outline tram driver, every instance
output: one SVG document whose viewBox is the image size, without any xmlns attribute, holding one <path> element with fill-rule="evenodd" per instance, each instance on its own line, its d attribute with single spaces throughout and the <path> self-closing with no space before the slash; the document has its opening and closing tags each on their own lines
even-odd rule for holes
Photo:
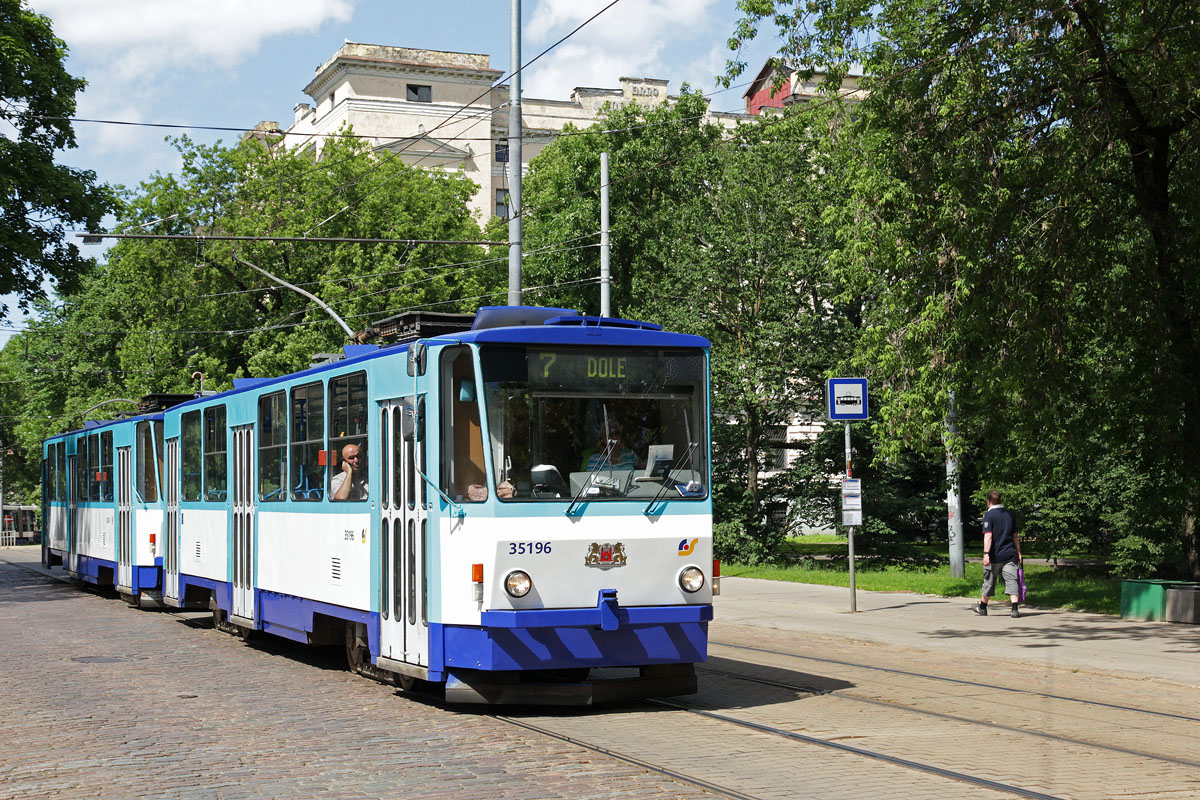
<svg viewBox="0 0 1200 800">
<path fill-rule="evenodd" d="M 366 465 L 359 446 L 354 444 L 347 444 L 341 450 L 341 471 L 333 476 L 330 483 L 331 500 L 342 501 L 348 500 L 357 501 L 366 500 L 368 491 Z"/>
</svg>

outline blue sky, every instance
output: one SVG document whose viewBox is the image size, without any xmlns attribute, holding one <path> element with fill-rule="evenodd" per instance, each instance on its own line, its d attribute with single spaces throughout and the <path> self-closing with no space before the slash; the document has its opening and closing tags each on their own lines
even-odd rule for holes
<svg viewBox="0 0 1200 800">
<path fill-rule="evenodd" d="M 77 117 L 248 128 L 265 119 L 287 125 L 315 70 L 346 41 L 490 54 L 493 69 L 509 70 L 510 0 L 451 0 L 444 2 L 366 0 L 27 0 L 29 7 L 51 18 L 56 35 L 69 45 L 68 70 L 89 82 L 78 100 Z M 523 73 L 525 97 L 566 99 L 575 86 L 616 87 L 621 76 L 669 79 L 669 90 L 677 93 L 684 80 L 708 93 L 719 88 L 714 81 L 730 55 L 725 45 L 738 17 L 735 0 L 622 0 Z M 154 172 L 175 172 L 179 158 L 164 137 L 186 133 L 198 142 L 235 141 L 237 134 L 75 123 L 78 148 L 61 154 L 60 162 L 95 171 L 101 181 L 135 187 Z M 608 4 L 611 0 L 523 0 L 523 59 L 529 60 Z M 772 50 L 774 43 L 766 36 L 745 55 L 751 77 Z M 713 96 L 714 110 L 740 111 L 742 88 Z M 13 303 L 6 297 L 12 322 L 21 318 Z"/>
</svg>

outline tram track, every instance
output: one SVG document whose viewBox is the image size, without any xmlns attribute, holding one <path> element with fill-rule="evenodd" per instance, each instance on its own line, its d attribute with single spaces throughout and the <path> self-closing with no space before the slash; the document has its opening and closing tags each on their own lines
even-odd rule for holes
<svg viewBox="0 0 1200 800">
<path fill-rule="evenodd" d="M 642 701 L 638 705 L 668 709 L 702 717 L 709 720 L 805 745 L 820 747 L 902 768 L 928 776 L 965 783 L 979 788 L 1034 800 L 1065 800 L 1062 797 L 995 780 L 819 737 L 802 734 L 779 727 L 746 720 L 714 711 L 694 708 L 671 700 L 654 699 Z M 578 737 L 566 734 L 545 725 L 504 715 L 489 714 L 492 719 L 623 761 L 705 790 L 738 800 L 760 800 L 760 795 L 755 795 Z"/>
<path fill-rule="evenodd" d="M 791 731 L 773 726 L 741 719 L 712 711 L 692 708 L 680 703 L 664 700 L 649 700 L 648 703 L 676 709 L 752 730 L 804 743 L 836 750 L 902 767 L 908 769 L 997 791 L 1009 793 L 1037 800 L 1064 800 L 1057 796 L 1035 791 L 1011 784 L 1004 783 L 965 773 L 890 755 L 885 753 Z"/>
<path fill-rule="evenodd" d="M 1200 769 L 1200 762 L 1092 741 L 1033 729 L 1025 728 L 919 708 L 902 703 L 860 696 L 840 690 L 824 690 L 819 688 L 742 675 L 732 672 L 704 667 L 699 671 L 703 674 L 709 674 L 797 692 L 814 693 L 833 698 L 913 713 L 944 720 L 984 727 L 1009 733 L 1021 734 L 1063 743 L 1099 749 L 1112 752 Z"/>
<path fill-rule="evenodd" d="M 710 645 L 739 650 L 858 669 L 892 674 L 971 687 L 1041 698 L 1081 704 L 1094 707 L 1141 714 L 1188 722 L 1200 723 L 1200 717 L 1088 699 L 1001 685 L 861 663 L 769 649 L 710 640 Z"/>
</svg>

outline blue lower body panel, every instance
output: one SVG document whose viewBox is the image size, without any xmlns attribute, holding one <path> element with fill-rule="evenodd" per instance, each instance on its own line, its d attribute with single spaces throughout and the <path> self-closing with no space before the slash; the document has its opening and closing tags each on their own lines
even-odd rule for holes
<svg viewBox="0 0 1200 800">
<path fill-rule="evenodd" d="M 694 663 L 706 661 L 708 621 L 626 625 L 615 630 L 605 630 L 595 627 L 537 627 L 513 628 L 444 626 L 445 663 L 448 668 L 464 668 L 484 670 L 528 670 Z"/>
<path fill-rule="evenodd" d="M 118 566 L 116 561 L 79 555 L 77 577 L 89 583 L 104 586 L 115 586 Z M 155 566 L 136 566 L 131 571 L 131 587 L 135 594 L 143 591 L 158 590 L 160 586 L 160 569 Z"/>
</svg>

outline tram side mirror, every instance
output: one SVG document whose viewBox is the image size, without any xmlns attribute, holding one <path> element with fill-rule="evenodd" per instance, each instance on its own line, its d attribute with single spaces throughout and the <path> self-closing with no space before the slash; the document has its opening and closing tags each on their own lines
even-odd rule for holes
<svg viewBox="0 0 1200 800">
<path fill-rule="evenodd" d="M 425 437 L 425 422 L 426 418 L 425 397 L 422 395 L 417 398 L 416 409 L 417 424 L 416 425 L 416 435 L 417 441 L 424 441 Z"/>
<path fill-rule="evenodd" d="M 401 416 L 401 435 L 404 440 L 410 442 L 414 440 L 416 428 L 415 415 L 417 413 L 413 406 L 406 402 L 404 405 L 404 412 Z"/>
<path fill-rule="evenodd" d="M 458 401 L 464 403 L 475 402 L 475 388 L 473 380 L 469 378 L 464 378 L 459 382 L 458 393 Z"/>
<path fill-rule="evenodd" d="M 408 352 L 407 372 L 410 377 L 424 375 L 426 370 L 427 356 L 427 345 L 422 342 L 415 342 L 409 346 Z"/>
<path fill-rule="evenodd" d="M 425 422 L 425 399 L 422 395 L 417 401 L 415 407 L 406 402 L 405 407 L 405 412 L 402 416 L 401 434 L 405 441 L 420 441 L 424 440 Z"/>
</svg>

